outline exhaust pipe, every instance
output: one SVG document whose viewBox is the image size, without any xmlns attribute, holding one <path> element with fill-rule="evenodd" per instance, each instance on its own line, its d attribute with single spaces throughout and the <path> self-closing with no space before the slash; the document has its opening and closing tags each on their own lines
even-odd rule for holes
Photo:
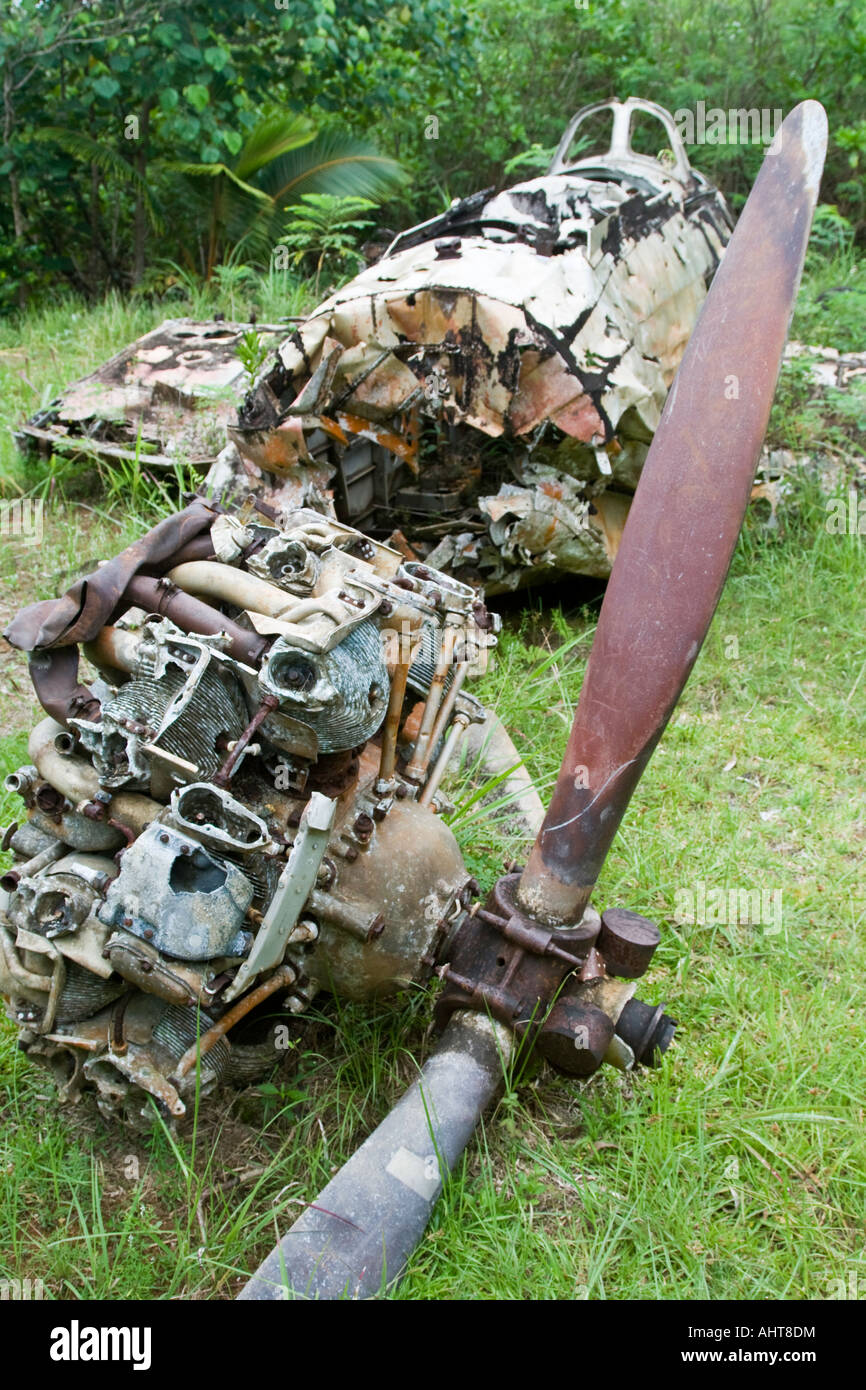
<svg viewBox="0 0 866 1390">
<path fill-rule="evenodd" d="M 56 736 L 64 732 L 61 725 L 49 716 L 40 722 L 31 732 L 28 744 L 28 752 L 41 777 L 77 807 L 81 802 L 92 802 L 100 790 L 98 774 L 91 764 L 83 758 L 59 752 L 55 745 Z M 120 791 L 111 795 L 111 816 L 131 828 L 136 836 L 165 810 L 163 804 L 139 793 Z"/>
</svg>

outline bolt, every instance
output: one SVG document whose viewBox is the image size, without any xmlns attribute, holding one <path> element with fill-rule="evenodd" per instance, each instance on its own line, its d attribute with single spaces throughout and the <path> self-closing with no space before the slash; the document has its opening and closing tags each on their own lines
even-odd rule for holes
<svg viewBox="0 0 866 1390">
<path fill-rule="evenodd" d="M 170 843 L 170 835 L 164 831 L 159 834 L 158 838 L 160 843 L 165 845 Z"/>
<path fill-rule="evenodd" d="M 150 927 L 146 927 L 143 931 L 143 938 L 149 941 L 153 939 L 154 935 L 154 930 Z"/>
<path fill-rule="evenodd" d="M 122 920 L 122 925 L 128 928 L 133 925 L 133 918 L 130 916 L 125 916 Z"/>
<path fill-rule="evenodd" d="M 373 819 L 366 813 L 361 812 L 355 820 L 353 828 L 359 839 L 366 842 L 371 837 L 374 827 Z"/>
<path fill-rule="evenodd" d="M 336 876 L 336 867 L 330 858 L 324 857 L 317 872 L 317 883 L 322 887 L 329 887 L 333 882 Z"/>
<path fill-rule="evenodd" d="M 537 1049 L 555 1067 L 569 1075 L 588 1076 L 598 1069 L 603 1060 L 614 1034 L 614 1023 L 601 1009 L 562 994 L 551 1010 L 538 1035 Z"/>
<path fill-rule="evenodd" d="M 600 931 L 597 944 L 610 974 L 626 978 L 638 978 L 645 972 L 660 941 L 660 932 L 656 924 L 637 913 L 626 909 L 609 908 L 602 914 Z"/>
<path fill-rule="evenodd" d="M 459 900 L 462 906 L 468 907 L 478 892 L 478 882 L 474 879 L 470 879 L 465 885 L 461 891 L 459 896 Z"/>
</svg>

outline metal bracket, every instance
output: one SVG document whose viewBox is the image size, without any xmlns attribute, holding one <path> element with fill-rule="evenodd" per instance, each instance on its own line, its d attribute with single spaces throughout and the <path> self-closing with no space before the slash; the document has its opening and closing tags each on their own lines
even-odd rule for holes
<svg viewBox="0 0 866 1390">
<path fill-rule="evenodd" d="M 291 933 L 316 882 L 318 871 L 328 843 L 336 812 L 336 801 L 314 791 L 303 811 L 295 840 L 273 897 L 257 934 L 249 955 L 223 996 L 227 1003 L 244 991 L 255 976 L 277 964 L 281 961 Z"/>
</svg>

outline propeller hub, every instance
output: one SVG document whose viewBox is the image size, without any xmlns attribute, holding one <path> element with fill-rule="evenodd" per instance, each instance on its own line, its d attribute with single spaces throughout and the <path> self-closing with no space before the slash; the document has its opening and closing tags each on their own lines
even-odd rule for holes
<svg viewBox="0 0 866 1390">
<path fill-rule="evenodd" d="M 608 909 L 602 917 L 589 906 L 576 926 L 555 928 L 534 920 L 522 907 L 517 896 L 522 874 L 513 871 L 497 881 L 483 906 L 476 902 L 448 944 L 448 961 L 438 970 L 445 986 L 435 1005 L 437 1025 L 443 1028 L 453 1013 L 462 1010 L 482 1011 L 508 1026 L 520 1041 L 519 1056 L 524 1060 L 533 1049 L 559 1070 L 577 1077 L 591 1075 L 605 1060 L 628 1067 L 638 1060 L 652 1065 L 670 1043 L 674 1025 L 661 1010 L 634 1000 L 634 981 L 647 970 L 660 937 L 658 926 L 639 914 L 622 908 Z M 620 1018 L 628 1018 L 628 1037 L 620 1028 Z"/>
</svg>

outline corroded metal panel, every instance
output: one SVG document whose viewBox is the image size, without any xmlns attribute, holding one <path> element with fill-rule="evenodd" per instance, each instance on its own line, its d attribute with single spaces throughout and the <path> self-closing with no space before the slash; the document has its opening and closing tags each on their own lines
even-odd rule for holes
<svg viewBox="0 0 866 1390">
<path fill-rule="evenodd" d="M 618 499 L 604 511 L 619 518 L 635 485 L 673 376 L 730 232 L 731 220 L 722 197 L 690 168 L 669 117 L 662 111 L 663 138 L 675 140 L 673 162 L 634 154 L 622 138 L 623 122 L 646 103 L 613 103 L 619 133 L 609 153 L 570 165 L 561 150 L 550 173 L 497 193 L 487 190 L 456 203 L 442 216 L 398 236 L 385 256 L 329 297 L 288 337 L 246 401 L 231 434 L 246 470 L 257 470 L 267 490 L 270 442 L 292 420 L 302 431 L 281 442 L 279 472 L 300 477 L 312 464 L 333 470 L 329 482 L 338 514 L 386 537 L 398 528 L 418 555 L 494 592 L 564 572 L 607 576 L 622 526 L 603 523 L 598 503 L 603 494 Z M 381 445 L 369 464 L 374 478 L 364 491 L 350 488 L 342 474 L 354 466 L 353 446 L 360 435 Z M 404 467 L 386 473 L 395 457 Z M 310 446 L 324 431 L 324 447 Z M 408 438 L 411 452 L 394 445 Z"/>
</svg>

